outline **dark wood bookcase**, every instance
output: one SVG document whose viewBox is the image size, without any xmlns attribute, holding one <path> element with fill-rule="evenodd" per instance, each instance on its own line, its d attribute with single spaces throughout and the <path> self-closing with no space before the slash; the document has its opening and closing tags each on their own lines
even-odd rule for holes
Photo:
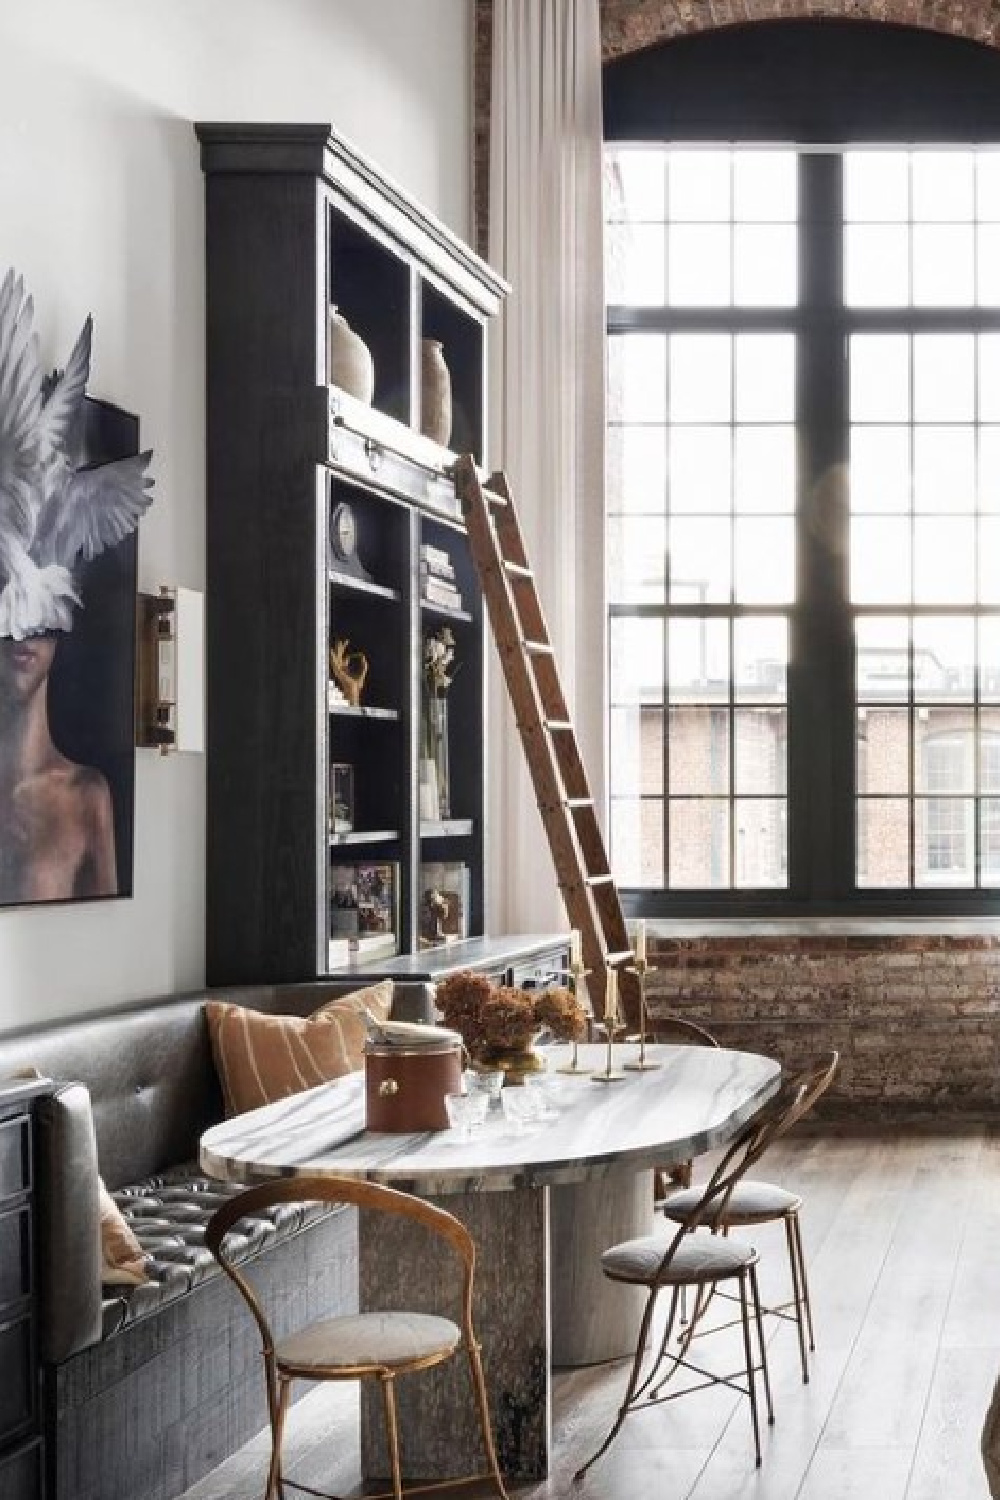
<svg viewBox="0 0 1000 1500">
<path fill-rule="evenodd" d="M 368 868 L 392 912 L 393 945 L 401 961 L 421 955 L 422 868 L 463 872 L 462 921 L 470 940 L 483 937 L 484 798 L 484 610 L 449 470 L 458 450 L 483 460 L 486 325 L 507 290 L 501 280 L 452 234 L 385 178 L 327 125 L 199 124 L 207 213 L 207 973 L 210 984 L 301 979 L 345 966 L 344 917 L 338 906 L 345 870 Z M 459 670 L 448 695 L 452 801 L 447 818 L 420 818 L 419 777 L 422 646 L 426 633 L 444 624 L 452 629 Z M 373 354 L 375 391 L 370 406 L 327 382 L 329 305 L 334 303 Z M 441 340 L 452 383 L 453 423 L 449 450 L 420 432 L 421 338 Z M 329 649 L 342 638 L 370 664 L 358 708 L 330 698 Z M 422 546 L 447 554 L 462 608 L 424 601 L 420 570 Z M 353 513 L 361 572 L 345 571 L 331 547 L 331 515 L 345 502 Z M 333 765 L 350 767 L 352 815 L 335 818 L 331 782 Z M 368 963 L 371 944 L 348 941 L 349 963 Z M 382 890 L 380 872 L 391 871 L 391 889 Z M 389 962 L 384 948 L 370 962 Z"/>
</svg>

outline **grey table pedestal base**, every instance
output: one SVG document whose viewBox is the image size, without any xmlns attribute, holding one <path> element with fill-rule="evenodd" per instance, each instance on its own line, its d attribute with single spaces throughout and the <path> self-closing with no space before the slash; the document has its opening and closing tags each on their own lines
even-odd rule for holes
<svg viewBox="0 0 1000 1500">
<path fill-rule="evenodd" d="M 647 1297 L 643 1289 L 612 1282 L 602 1274 L 601 1254 L 612 1245 L 653 1233 L 653 1171 L 632 1172 L 627 1167 L 592 1181 L 550 1187 L 551 1285 L 552 1366 L 580 1366 L 633 1356 Z"/>
<path fill-rule="evenodd" d="M 548 1269 L 548 1188 L 427 1197 L 466 1223 L 477 1245 L 474 1321 L 481 1344 L 501 1470 L 511 1480 L 544 1478 L 547 1474 L 551 1432 Z M 467 1359 L 461 1355 L 436 1369 L 401 1378 L 397 1384 L 401 1461 L 405 1481 L 432 1480 L 486 1468 Z M 360 1301 L 362 1310 L 397 1308 L 440 1313 L 459 1321 L 461 1266 L 445 1245 L 414 1224 L 385 1215 L 373 1219 L 362 1214 L 360 1230 Z M 364 1479 L 386 1478 L 388 1463 L 380 1393 L 370 1381 L 362 1386 L 361 1448 Z"/>
</svg>

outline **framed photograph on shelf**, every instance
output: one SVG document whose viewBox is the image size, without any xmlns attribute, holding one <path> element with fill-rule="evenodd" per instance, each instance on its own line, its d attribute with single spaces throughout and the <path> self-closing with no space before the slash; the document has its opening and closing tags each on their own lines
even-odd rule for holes
<svg viewBox="0 0 1000 1500">
<path fill-rule="evenodd" d="M 394 955 L 398 950 L 398 917 L 399 867 L 395 861 L 332 866 L 330 871 L 329 958 L 331 966 L 350 962 L 356 959 L 369 959 Z"/>
<path fill-rule="evenodd" d="M 418 929 L 421 948 L 433 947 L 467 938 L 469 934 L 469 914 L 471 883 L 470 870 L 467 865 L 456 862 L 433 862 L 420 865 Z"/>
<path fill-rule="evenodd" d="M 332 834 L 345 834 L 354 831 L 354 767 L 347 763 L 332 763 L 330 767 L 330 824 Z"/>
</svg>

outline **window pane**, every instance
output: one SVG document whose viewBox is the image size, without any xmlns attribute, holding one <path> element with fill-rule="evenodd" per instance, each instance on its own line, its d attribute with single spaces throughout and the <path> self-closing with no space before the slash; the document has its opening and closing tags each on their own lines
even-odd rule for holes
<svg viewBox="0 0 1000 1500">
<path fill-rule="evenodd" d="M 738 709 L 734 715 L 735 759 L 735 789 L 738 795 L 781 795 L 787 790 L 787 714 L 785 709 Z"/>
<path fill-rule="evenodd" d="M 974 789 L 974 763 L 975 747 L 973 710 L 921 709 L 915 716 L 915 742 L 914 749 L 917 790 L 926 793 L 971 793 Z"/>
<path fill-rule="evenodd" d="M 906 152 L 868 151 L 850 151 L 844 153 L 844 213 L 847 220 L 890 221 L 905 221 L 909 215 L 909 158 Z"/>
<path fill-rule="evenodd" d="M 765 151 L 741 150 L 733 154 L 734 217 L 737 221 L 794 222 L 797 217 L 797 154 L 792 151 L 769 150 Z"/>
<path fill-rule="evenodd" d="M 610 620 L 609 649 L 611 704 L 616 705 L 630 705 L 663 702 L 663 622 L 655 619 L 637 619 L 625 617 Z"/>
<path fill-rule="evenodd" d="M 979 719 L 979 750 L 978 791 L 986 793 L 1000 793 L 1000 710 L 983 710 Z"/>
<path fill-rule="evenodd" d="M 612 796 L 663 795 L 663 710 L 654 704 L 640 707 L 613 708 L 610 713 L 610 783 Z"/>
<path fill-rule="evenodd" d="M 979 419 L 983 422 L 1000 422 L 1000 334 L 981 334 L 978 341 L 979 369 Z"/>
<path fill-rule="evenodd" d="M 859 224 L 848 226 L 845 231 L 845 301 L 848 306 L 904 306 L 909 300 L 909 232 L 906 227 L 888 224 Z"/>
<path fill-rule="evenodd" d="M 979 621 L 979 690 L 981 699 L 1000 702 L 1000 618 L 988 617 Z"/>
<path fill-rule="evenodd" d="M 666 493 L 666 433 L 663 427 L 614 425 L 607 429 L 607 470 L 609 515 L 619 511 L 634 513 L 664 513 Z"/>
<path fill-rule="evenodd" d="M 922 150 L 914 153 L 912 159 L 912 215 L 915 221 L 937 221 L 941 222 L 971 220 L 975 212 L 975 154 L 967 150 L 942 151 Z"/>
<path fill-rule="evenodd" d="M 668 236 L 668 301 L 673 306 L 726 306 L 732 301 L 732 234 L 729 225 L 697 224 L 671 226 Z"/>
<path fill-rule="evenodd" d="M 628 516 L 609 519 L 607 529 L 607 575 L 609 601 L 617 603 L 661 602 L 663 597 L 665 576 L 666 522 L 662 519 Z"/>
<path fill-rule="evenodd" d="M 608 226 L 606 233 L 606 292 L 608 303 L 615 304 L 646 305 L 662 306 L 664 302 L 666 273 L 665 254 L 666 243 L 664 226 L 655 224 L 619 224 Z"/>
<path fill-rule="evenodd" d="M 918 512 L 972 512 L 975 508 L 976 482 L 975 464 L 976 460 L 975 429 L 971 425 L 947 427 L 917 427 L 914 432 L 914 507 Z"/>
<path fill-rule="evenodd" d="M 995 148 L 976 151 L 976 180 L 977 214 L 980 219 L 989 220 L 1000 220 L 1000 153 Z"/>
<path fill-rule="evenodd" d="M 917 702 L 973 700 L 975 676 L 974 665 L 975 624 L 971 618 L 951 617 L 915 618 L 913 625 L 914 696 Z"/>
<path fill-rule="evenodd" d="M 670 483 L 670 506 L 673 513 L 692 513 L 729 512 L 731 507 L 732 479 L 731 435 L 728 427 L 672 426 L 669 431 Z"/>
<path fill-rule="evenodd" d="M 972 604 L 976 596 L 975 543 L 975 521 L 970 517 L 951 517 L 938 519 L 920 518 L 914 522 L 914 599 L 917 604 Z"/>
<path fill-rule="evenodd" d="M 864 517 L 854 517 L 850 530 L 850 597 L 856 603 L 888 603 L 907 602 L 910 597 L 910 526 L 907 520 Z"/>
<path fill-rule="evenodd" d="M 666 339 L 661 335 L 639 334 L 613 337 L 608 340 L 608 418 L 613 421 L 662 422 L 665 414 L 666 384 Z"/>
<path fill-rule="evenodd" d="M 862 798 L 857 803 L 857 886 L 864 888 L 886 888 L 905 887 L 909 885 L 909 803 L 906 799 Z"/>
<path fill-rule="evenodd" d="M 784 603 L 793 601 L 795 587 L 794 524 L 791 518 L 754 518 L 736 520 L 735 527 L 735 597 L 738 603 Z"/>
<path fill-rule="evenodd" d="M 669 597 L 671 603 L 695 604 L 729 602 L 731 595 L 731 529 L 729 520 L 674 518 L 669 525 L 670 549 L 670 574 Z"/>
<path fill-rule="evenodd" d="M 983 799 L 980 804 L 980 883 L 985 886 L 994 886 L 1000 883 L 1000 799 Z"/>
<path fill-rule="evenodd" d="M 729 220 L 731 216 L 731 166 L 732 154 L 728 151 L 706 150 L 675 150 L 668 154 L 668 207 L 671 220 Z"/>
<path fill-rule="evenodd" d="M 695 708 L 671 708 L 669 722 L 669 788 L 672 795 L 686 795 L 729 794 L 729 709 L 703 706 Z"/>
<path fill-rule="evenodd" d="M 793 512 L 795 503 L 795 432 L 792 426 L 763 426 L 759 427 L 737 427 L 735 434 L 735 509 L 745 512 Z"/>
<path fill-rule="evenodd" d="M 853 422 L 907 422 L 910 416 L 909 338 L 897 335 L 855 335 L 850 338 L 850 417 Z"/>
<path fill-rule="evenodd" d="M 907 512 L 910 505 L 910 430 L 905 427 L 862 427 L 854 426 L 850 435 L 850 484 L 851 508 L 853 512 Z"/>
<path fill-rule="evenodd" d="M 978 487 L 978 506 L 980 511 L 997 513 L 1000 509 L 1000 428 L 994 426 L 979 428 Z"/>
<path fill-rule="evenodd" d="M 974 801 L 970 798 L 929 798 L 915 800 L 915 882 L 917 886 L 943 886 L 968 887 L 974 883 Z"/>
<path fill-rule="evenodd" d="M 994 307 L 1000 305 L 1000 225 L 978 225 L 976 232 L 976 297 L 980 306 Z"/>
<path fill-rule="evenodd" d="M 669 696 L 671 702 L 727 702 L 729 697 L 729 624 L 724 620 L 685 619 L 669 621 L 668 630 Z"/>
<path fill-rule="evenodd" d="M 735 802 L 736 836 L 736 861 L 735 884 L 741 888 L 771 888 L 785 886 L 787 882 L 787 858 L 786 805 L 783 799 L 748 799 Z"/>
<path fill-rule="evenodd" d="M 730 884 L 729 837 L 729 803 L 720 799 L 706 800 L 672 800 L 669 804 L 669 883 L 672 888 L 728 888 Z"/>
<path fill-rule="evenodd" d="M 611 803 L 611 861 L 618 883 L 622 886 L 661 888 L 664 884 L 663 861 L 663 803 L 655 799 L 613 799 Z"/>
<path fill-rule="evenodd" d="M 727 335 L 706 334 L 702 335 L 674 335 L 670 341 L 670 417 L 673 422 L 729 422 L 731 413 L 731 338 Z"/>
<path fill-rule="evenodd" d="M 975 339 L 972 335 L 956 334 L 919 334 L 913 340 L 914 372 L 913 414 L 915 422 L 960 421 L 973 421 L 975 416 Z"/>
<path fill-rule="evenodd" d="M 975 301 L 976 292 L 975 269 L 975 232 L 972 225 L 918 225 L 913 228 L 912 250 L 913 258 L 913 303 L 918 306 L 968 306 Z"/>
<path fill-rule="evenodd" d="M 797 276 L 797 232 L 793 225 L 749 225 L 736 227 L 734 234 L 734 302 L 740 306 L 794 306 L 798 299 Z"/>
<path fill-rule="evenodd" d="M 736 380 L 735 418 L 740 422 L 792 422 L 795 416 L 795 345 L 793 336 L 778 334 L 743 334 L 735 338 Z"/>
<path fill-rule="evenodd" d="M 986 604 L 1000 604 L 1000 520 L 994 517 L 984 518 L 979 522 L 980 601 Z"/>
<path fill-rule="evenodd" d="M 909 632 L 906 618 L 858 619 L 855 624 L 856 674 L 856 695 L 859 702 L 883 702 L 906 701 L 909 689 Z"/>
<path fill-rule="evenodd" d="M 858 710 L 856 730 L 856 789 L 859 795 L 886 794 L 907 795 L 910 789 L 910 742 L 909 713 L 908 709 L 865 708 Z"/>
<path fill-rule="evenodd" d="M 663 220 L 665 201 L 665 158 L 662 149 L 625 149 L 607 149 L 605 156 L 605 200 L 606 216 L 609 220 L 628 219 Z"/>
<path fill-rule="evenodd" d="M 787 690 L 788 622 L 781 617 L 754 617 L 735 620 L 734 625 L 734 686 L 736 702 L 785 702 Z"/>
</svg>

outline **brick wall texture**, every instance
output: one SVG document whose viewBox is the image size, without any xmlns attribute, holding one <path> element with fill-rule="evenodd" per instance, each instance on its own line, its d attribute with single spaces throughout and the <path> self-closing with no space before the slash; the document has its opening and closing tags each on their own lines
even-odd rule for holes
<svg viewBox="0 0 1000 1500">
<path fill-rule="evenodd" d="M 840 1071 L 822 1111 L 832 1119 L 986 1116 L 1000 1108 L 1000 938 L 990 936 L 714 937 L 652 940 L 648 1000 L 651 1017 L 673 1012 L 704 1024 L 724 1046 L 774 1055 L 790 1070 L 806 1065 L 825 1049 L 836 1048 L 841 1056 Z"/>
<path fill-rule="evenodd" d="M 827 17 L 903 24 L 941 32 L 993 46 L 1000 45 L 1000 7 L 995 0 L 600 0 L 603 57 L 606 62 L 680 35 L 718 27 L 766 20 Z M 482 255 L 488 252 L 488 181 L 492 0 L 475 0 L 474 116 L 474 177 L 476 244 Z"/>
</svg>

